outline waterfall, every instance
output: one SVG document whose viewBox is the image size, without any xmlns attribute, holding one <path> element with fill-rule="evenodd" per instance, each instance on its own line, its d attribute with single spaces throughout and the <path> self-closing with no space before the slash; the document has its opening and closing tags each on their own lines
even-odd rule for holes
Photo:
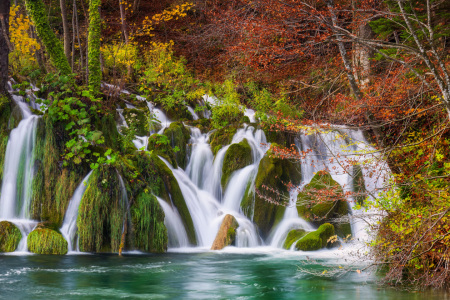
<svg viewBox="0 0 450 300">
<path fill-rule="evenodd" d="M 199 118 L 199 117 L 195 111 L 191 106 L 187 106 L 188 111 L 190 112 L 194 120 L 198 120 Z"/>
<path fill-rule="evenodd" d="M 188 164 L 186 168 L 186 172 L 194 184 L 201 188 L 206 186 L 206 180 L 216 174 L 211 174 L 214 157 L 209 144 L 207 142 L 208 138 L 208 134 L 202 134 L 198 128 L 191 128 L 191 138 L 190 142 L 193 146 L 191 156 Z"/>
<path fill-rule="evenodd" d="M 189 246 L 189 242 L 187 234 L 180 216 L 177 209 L 171 206 L 166 202 L 160 198 L 156 197 L 160 205 L 164 212 L 165 216 L 164 223 L 167 229 L 168 233 L 168 248 L 183 248 Z"/>
<path fill-rule="evenodd" d="M 0 200 L 0 219 L 26 219 L 30 218 L 29 209 L 31 201 L 32 186 L 32 182 L 34 171 L 34 148 L 36 137 L 37 126 L 39 117 L 31 114 L 29 108 L 19 98 L 23 97 L 14 96 L 13 98 L 20 107 L 24 119 L 19 123 L 18 127 L 11 131 L 6 149 Z"/>
<path fill-rule="evenodd" d="M 61 233 L 68 242 L 68 252 L 79 251 L 78 246 L 74 249 L 75 242 L 75 238 L 77 233 L 77 220 L 79 207 L 83 196 L 88 184 L 88 180 L 92 173 L 92 170 L 81 182 L 76 189 L 70 201 L 64 217 L 63 223 L 60 229 Z"/>
</svg>

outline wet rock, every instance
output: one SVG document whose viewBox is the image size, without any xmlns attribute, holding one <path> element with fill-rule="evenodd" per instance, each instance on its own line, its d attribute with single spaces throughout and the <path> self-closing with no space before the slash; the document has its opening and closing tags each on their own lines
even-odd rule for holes
<svg viewBox="0 0 450 300">
<path fill-rule="evenodd" d="M 3 221 L 1 222 L 0 223 L 0 252 L 12 252 L 16 250 L 19 243 L 22 237 L 22 235 L 20 231 L 13 223 L 7 221 Z"/>
<path fill-rule="evenodd" d="M 236 229 L 237 229 L 239 225 L 233 215 L 227 214 L 223 220 L 223 221 L 218 232 L 211 248 L 211 250 L 220 250 L 227 246 L 233 245 L 235 241 L 236 233 Z"/>
</svg>

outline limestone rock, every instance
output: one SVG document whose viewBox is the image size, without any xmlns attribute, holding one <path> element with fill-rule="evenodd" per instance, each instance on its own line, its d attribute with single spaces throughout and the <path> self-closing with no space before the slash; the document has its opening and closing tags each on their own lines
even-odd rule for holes
<svg viewBox="0 0 450 300">
<path fill-rule="evenodd" d="M 239 225 L 233 215 L 227 214 L 223 220 L 223 221 L 218 232 L 211 248 L 211 250 L 220 250 L 227 246 L 234 244 L 235 241 L 236 231 Z"/>
</svg>

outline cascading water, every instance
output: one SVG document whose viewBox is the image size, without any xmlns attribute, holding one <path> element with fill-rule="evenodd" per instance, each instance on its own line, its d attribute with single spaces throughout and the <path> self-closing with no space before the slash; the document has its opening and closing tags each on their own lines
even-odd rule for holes
<svg viewBox="0 0 450 300">
<path fill-rule="evenodd" d="M 36 224 L 36 222 L 30 220 L 30 209 L 32 189 L 32 183 L 34 172 L 34 149 L 36 138 L 36 134 L 39 117 L 31 114 L 29 107 L 20 96 L 12 95 L 13 100 L 20 108 L 23 118 L 17 127 L 11 131 L 6 150 L 0 199 L 0 220 L 7 220 L 13 222 L 22 231 L 22 239 L 18 247 L 17 251 L 26 251 L 26 237 Z"/>
<path fill-rule="evenodd" d="M 169 237 L 168 246 L 170 248 L 184 248 L 189 246 L 189 242 L 187 234 L 180 216 L 176 208 L 173 207 L 159 197 L 156 197 L 164 212 L 165 216 L 164 223 L 168 231 L 168 239 Z"/>
<path fill-rule="evenodd" d="M 71 252 L 75 251 L 79 252 L 78 246 L 75 240 L 77 232 L 77 220 L 79 207 L 83 196 L 85 191 L 87 187 L 89 178 L 92 173 L 92 170 L 81 182 L 76 189 L 71 199 L 68 207 L 65 214 L 63 223 L 60 229 L 61 234 L 62 234 L 68 243 L 68 251 Z M 76 245 L 76 247 L 73 246 Z"/>
</svg>

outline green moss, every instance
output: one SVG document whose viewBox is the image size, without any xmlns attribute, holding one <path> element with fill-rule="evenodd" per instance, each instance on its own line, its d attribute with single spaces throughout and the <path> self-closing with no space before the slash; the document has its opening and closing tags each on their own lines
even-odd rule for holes
<svg viewBox="0 0 450 300">
<path fill-rule="evenodd" d="M 71 68 L 67 58 L 66 58 L 63 47 L 59 39 L 58 39 L 48 23 L 48 19 L 47 10 L 42 0 L 25 0 L 26 7 L 28 14 L 31 18 L 36 29 L 38 36 L 44 45 L 52 63 L 61 74 L 67 75 L 71 74 Z M 89 52 L 89 58 L 91 55 Z"/>
<path fill-rule="evenodd" d="M 38 254 L 44 254 L 63 255 L 68 252 L 68 244 L 67 242 L 60 233 L 56 231 L 49 228 L 36 228 L 29 234 L 27 238 L 27 242 L 28 250 L 33 253 Z"/>
<path fill-rule="evenodd" d="M 236 127 L 231 126 L 227 126 L 219 129 L 213 132 L 210 137 L 210 143 L 213 154 L 216 155 L 217 153 L 223 146 L 228 145 L 231 143 L 233 137 L 237 131 Z"/>
<path fill-rule="evenodd" d="M 351 233 L 351 228 L 349 222 L 340 222 L 338 219 L 349 214 L 349 209 L 348 204 L 345 199 L 343 189 L 337 182 L 333 180 L 330 174 L 324 171 L 319 171 L 313 178 L 309 184 L 305 186 L 303 190 L 297 195 L 297 208 L 299 216 L 308 221 L 318 225 L 328 222 L 332 223 L 335 227 L 336 231 L 339 236 L 344 237 Z"/>
<path fill-rule="evenodd" d="M 150 194 L 142 193 L 138 195 L 131 209 L 134 238 L 136 248 L 143 251 L 150 252 L 165 252 L 167 249 L 168 239 L 167 230 L 164 224 L 164 213 L 157 200 L 156 197 Z"/>
<path fill-rule="evenodd" d="M 103 134 L 105 141 L 104 145 L 109 148 L 116 150 L 121 150 L 121 146 L 119 142 L 119 131 L 118 133 L 116 122 L 113 115 L 111 114 L 107 114 L 98 119 L 98 120 L 95 125 L 95 128 L 99 128 L 97 129 L 104 133 Z"/>
<path fill-rule="evenodd" d="M 298 185 L 301 179 L 300 165 L 275 157 L 271 157 L 274 153 L 270 150 L 262 159 L 259 165 L 258 172 L 255 182 L 255 202 L 253 216 L 253 220 L 258 226 L 264 238 L 269 233 L 270 229 L 280 221 L 285 210 L 286 199 L 289 199 L 289 192 L 287 186 L 291 181 L 293 185 Z"/>
<path fill-rule="evenodd" d="M 290 249 L 293 243 L 297 241 L 301 238 L 306 234 L 305 230 L 299 229 L 294 229 L 296 230 L 291 230 L 288 234 L 284 243 L 283 246 L 284 249 Z"/>
<path fill-rule="evenodd" d="M 13 223 L 7 221 L 3 221 L 1 222 L 0 223 L 0 252 L 12 252 L 16 250 L 19 243 L 22 237 L 22 235 L 20 231 Z"/>
<path fill-rule="evenodd" d="M 245 139 L 239 143 L 230 145 L 225 155 L 222 170 L 223 172 L 221 180 L 222 188 L 225 189 L 231 174 L 235 171 L 244 167 L 252 163 L 252 151 L 248 141 Z"/>
<path fill-rule="evenodd" d="M 9 98 L 5 96 L 0 96 L 0 185 L 2 180 L 3 176 L 4 161 L 6 150 L 10 129 L 8 126 L 9 120 L 11 113 L 11 102 Z"/>
<path fill-rule="evenodd" d="M 236 233 L 236 228 L 232 227 L 230 227 L 227 232 L 227 240 L 229 244 L 230 244 L 235 241 Z"/>
<path fill-rule="evenodd" d="M 174 107 L 168 108 L 169 107 L 164 107 L 166 114 L 170 120 L 193 120 L 192 114 L 188 111 L 185 105 L 176 103 L 175 105 L 174 103 Z"/>
<path fill-rule="evenodd" d="M 268 143 L 275 143 L 283 147 L 285 147 L 290 148 L 292 144 L 295 144 L 295 137 L 296 135 L 291 133 L 277 130 L 271 129 L 269 124 L 268 124 L 262 128 L 265 134 Z"/>
<path fill-rule="evenodd" d="M 149 134 L 149 126 L 146 114 L 142 110 L 133 108 L 131 109 L 126 107 L 123 111 L 123 115 L 126 121 L 129 126 L 133 125 L 136 130 L 136 135 L 141 136 L 145 136 Z"/>
<path fill-rule="evenodd" d="M 88 40 L 88 68 L 89 72 L 88 77 L 89 86 L 90 90 L 96 92 L 100 90 L 101 83 L 102 77 L 102 72 L 100 62 L 100 55 L 101 33 L 101 21 L 100 14 L 101 0 L 89 0 L 89 17 Z"/>
<path fill-rule="evenodd" d="M 162 143 L 161 141 L 168 138 L 164 135 L 156 134 L 154 134 L 148 138 L 148 149 L 149 151 L 153 151 L 154 154 L 162 157 L 170 163 L 171 163 L 174 168 L 178 168 L 176 157 L 174 152 L 172 146 L 167 143 Z"/>
<path fill-rule="evenodd" d="M 328 239 L 335 234 L 334 226 L 328 223 L 324 223 L 315 231 L 311 232 L 307 234 L 297 242 L 295 247 L 297 250 L 308 251 L 313 251 L 321 249 L 326 247 Z"/>
<path fill-rule="evenodd" d="M 61 225 L 70 199 L 78 184 L 87 172 L 82 166 L 66 168 L 60 168 L 61 163 L 60 158 L 63 151 L 64 144 L 68 139 L 66 131 L 61 126 L 53 124 L 47 116 L 39 120 L 36 137 L 35 154 L 35 176 L 33 177 L 32 192 L 31 215 L 33 219 L 44 221 L 48 221 L 52 223 Z"/>
<path fill-rule="evenodd" d="M 189 143 L 190 137 L 190 133 L 181 122 L 172 122 L 169 127 L 164 130 L 164 134 L 168 137 L 171 143 L 172 148 L 178 147 L 179 151 L 175 152 L 176 161 L 180 167 L 184 169 L 187 164 L 187 147 Z"/>
<path fill-rule="evenodd" d="M 252 220 L 253 218 L 255 199 L 254 182 L 249 182 L 244 193 L 244 195 L 240 205 L 241 209 L 245 216 Z"/>
<path fill-rule="evenodd" d="M 202 133 L 206 133 L 210 131 L 212 128 L 211 119 L 201 118 L 200 119 L 186 122 L 189 126 L 195 127 L 199 129 Z"/>
<path fill-rule="evenodd" d="M 102 165 L 91 174 L 88 186 L 81 201 L 77 221 L 80 250 L 87 252 L 118 252 L 120 247 L 124 218 L 126 214 L 127 204 L 123 202 L 124 196 L 120 188 L 120 184 L 117 171 L 114 167 L 106 165 Z"/>
<path fill-rule="evenodd" d="M 154 192 L 157 196 L 162 198 L 168 203 L 174 205 L 177 209 L 180 215 L 186 230 L 189 240 L 192 245 L 197 245 L 195 230 L 192 219 L 179 186 L 171 170 L 167 167 L 163 161 L 158 158 L 154 153 L 150 156 L 151 163 L 157 171 L 159 179 L 161 179 L 158 190 Z"/>
</svg>

